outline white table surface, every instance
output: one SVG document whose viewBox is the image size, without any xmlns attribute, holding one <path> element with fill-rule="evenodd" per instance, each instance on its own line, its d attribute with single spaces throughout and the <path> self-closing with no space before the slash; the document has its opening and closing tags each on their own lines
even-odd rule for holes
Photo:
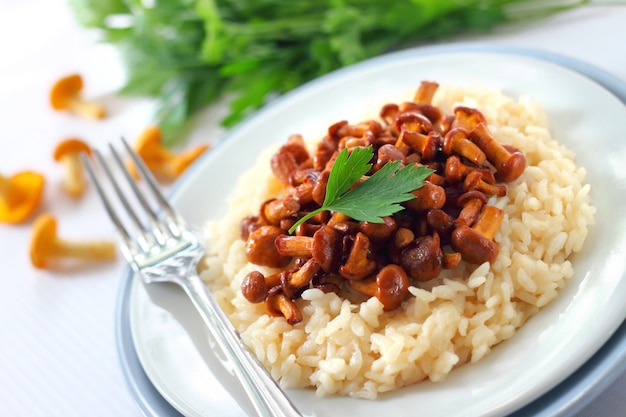
<svg viewBox="0 0 626 417">
<path fill-rule="evenodd" d="M 98 148 L 123 135 L 133 140 L 150 122 L 152 104 L 146 99 L 122 99 L 114 93 L 123 84 L 124 74 L 115 52 L 110 46 L 96 42 L 97 34 L 80 28 L 64 0 L 0 0 L 0 170 L 5 176 L 26 168 L 45 173 L 47 182 L 41 212 L 48 211 L 57 216 L 61 236 L 74 239 L 114 238 L 113 230 L 92 188 L 79 200 L 70 200 L 61 191 L 61 167 L 52 160 L 52 149 L 61 138 L 72 136 L 81 137 Z M 140 412 L 126 388 L 118 363 L 114 335 L 114 310 L 121 276 L 125 268 L 121 255 L 114 262 L 92 267 L 60 271 L 36 270 L 30 264 L 28 256 L 29 223 L 17 226 L 0 223 L 0 416 L 56 417 L 84 416 L 109 417 L 139 416 Z M 556 53 L 595 65 L 626 82 L 626 6 L 595 5 L 567 12 L 540 22 L 518 26 L 487 35 L 454 41 L 529 48 Z M 48 104 L 48 90 L 55 79 L 73 72 L 82 74 L 86 82 L 85 96 L 101 99 L 111 111 L 110 117 L 100 122 L 85 121 L 51 110 Z M 613 384 L 575 417 L 623 417 L 626 412 L 626 375 L 622 375 Z M 217 141 L 222 132 L 217 123 L 218 115 L 206 120 L 202 136 L 193 135 L 190 142 Z"/>
</svg>

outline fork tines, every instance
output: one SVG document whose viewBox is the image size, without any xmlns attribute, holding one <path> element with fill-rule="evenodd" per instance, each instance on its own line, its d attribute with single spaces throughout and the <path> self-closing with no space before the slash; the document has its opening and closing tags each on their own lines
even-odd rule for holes
<svg viewBox="0 0 626 417">
<path fill-rule="evenodd" d="M 108 144 L 112 155 L 124 179 L 120 180 L 115 175 L 103 156 L 97 149 L 92 149 L 93 159 L 84 153 L 80 155 L 83 162 L 109 217 L 114 224 L 122 240 L 122 248 L 126 257 L 133 266 L 140 261 L 142 253 L 148 253 L 156 247 L 162 247 L 179 242 L 186 229 L 183 221 L 162 193 L 155 179 L 143 161 L 133 150 L 124 138 L 121 138 L 123 145 L 142 179 L 145 183 L 145 188 L 140 186 L 129 170 L 122 157 L 112 144 Z M 122 218 L 107 195 L 103 183 L 97 176 L 95 162 L 101 166 L 113 189 L 139 235 L 134 237 L 124 225 Z M 125 195 L 134 194 L 134 206 L 139 205 L 147 215 L 149 223 L 142 222 L 130 200 Z M 153 209 L 147 195 L 141 188 L 149 189 L 158 210 Z"/>
</svg>

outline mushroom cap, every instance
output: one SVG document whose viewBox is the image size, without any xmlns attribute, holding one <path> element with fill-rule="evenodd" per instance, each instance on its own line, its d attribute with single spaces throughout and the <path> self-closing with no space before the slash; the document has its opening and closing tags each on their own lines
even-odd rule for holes
<svg viewBox="0 0 626 417">
<path fill-rule="evenodd" d="M 499 252 L 497 244 L 477 231 L 465 225 L 461 225 L 453 231 L 451 238 L 451 247 L 457 252 L 461 253 L 462 259 L 469 263 L 479 265 L 485 262 L 493 262 L 497 256 Z"/>
<path fill-rule="evenodd" d="M 375 295 L 382 303 L 385 311 L 390 311 L 395 309 L 410 295 L 408 290 L 410 283 L 407 273 L 401 266 L 394 264 L 389 264 L 381 269 L 376 276 L 376 291 Z"/>
<path fill-rule="evenodd" d="M 432 122 L 424 115 L 414 110 L 409 110 L 400 113 L 396 116 L 395 127 L 399 132 L 403 130 L 409 130 L 418 133 L 424 133 L 432 131 Z"/>
<path fill-rule="evenodd" d="M 265 276 L 261 272 L 257 271 L 250 271 L 244 278 L 241 284 L 241 290 L 242 294 L 246 299 L 252 303 L 259 303 L 265 300 L 268 293 L 268 289 L 265 280 Z"/>
<path fill-rule="evenodd" d="M 449 130 L 445 135 L 442 142 L 442 149 L 445 154 L 448 155 L 452 153 L 452 146 L 454 142 L 460 139 L 467 139 L 469 133 L 466 128 L 460 127 L 456 127 Z"/>
<path fill-rule="evenodd" d="M 421 236 L 404 248 L 400 255 L 400 265 L 411 278 L 423 282 L 436 278 L 441 273 L 443 252 L 441 248 L 439 235 L 436 232 L 431 235 Z"/>
<path fill-rule="evenodd" d="M 342 238 L 332 226 L 325 225 L 314 233 L 311 253 L 313 258 L 321 267 L 326 272 L 335 271 L 340 264 L 342 252 Z"/>
<path fill-rule="evenodd" d="M 88 144 L 81 140 L 77 138 L 69 138 L 60 142 L 55 148 L 53 156 L 55 161 L 59 161 L 65 156 L 69 154 L 77 154 L 81 152 L 84 152 L 89 155 L 91 154 L 91 148 Z"/>
<path fill-rule="evenodd" d="M 386 242 L 396 231 L 398 227 L 397 221 L 391 216 L 386 216 L 382 218 L 384 223 L 374 223 L 366 221 L 359 222 L 359 230 L 367 236 L 371 242 L 380 243 Z"/>
<path fill-rule="evenodd" d="M 56 238 L 57 225 L 56 220 L 50 213 L 44 213 L 37 218 L 34 222 L 32 232 L 30 244 L 30 253 L 31 263 L 38 268 L 44 268 L 47 258 L 50 253 Z"/>
<path fill-rule="evenodd" d="M 83 88 L 83 82 L 82 77 L 78 74 L 72 74 L 58 80 L 53 86 L 50 93 L 50 102 L 52 107 L 57 110 L 61 110 L 66 108 L 70 97 L 76 96 Z"/>
<path fill-rule="evenodd" d="M 248 261 L 258 265 L 269 266 L 267 267 L 278 268 L 285 267 L 289 262 L 291 258 L 281 255 L 275 244 L 276 238 L 284 234 L 283 230 L 276 226 L 265 225 L 250 233 L 245 245 L 245 251 Z"/>
<path fill-rule="evenodd" d="M 483 192 L 476 190 L 470 190 L 461 195 L 457 200 L 457 206 L 462 207 L 470 201 L 475 199 L 480 200 L 483 204 L 487 204 L 487 198 Z"/>
<path fill-rule="evenodd" d="M 156 149 L 162 149 L 162 134 L 161 129 L 157 126 L 148 126 L 139 136 L 134 144 L 134 148 L 137 153 L 143 157 L 145 155 L 152 155 Z"/>
<path fill-rule="evenodd" d="M 281 287 L 273 287 L 269 291 L 265 301 L 266 312 L 271 316 L 284 316 L 289 324 L 297 324 L 303 320 L 302 313 L 294 302 L 285 296 Z"/>
<path fill-rule="evenodd" d="M 486 125 L 486 120 L 483 114 L 477 109 L 465 106 L 458 106 L 454 108 L 454 113 L 456 117 L 453 126 L 456 127 L 463 127 L 470 131 L 477 125 L 481 123 L 485 123 Z"/>
<path fill-rule="evenodd" d="M 23 221 L 37 209 L 41 200 L 45 183 L 45 179 L 43 175 L 35 172 L 25 171 L 16 174 L 7 179 L 8 185 L 4 196 L 0 195 L 0 222 L 11 223 L 18 223 Z"/>
<path fill-rule="evenodd" d="M 525 169 L 526 165 L 526 159 L 524 155 L 520 152 L 513 152 L 510 157 L 501 164 L 496 172 L 496 179 L 503 182 L 510 182 L 518 178 L 522 174 Z"/>
</svg>

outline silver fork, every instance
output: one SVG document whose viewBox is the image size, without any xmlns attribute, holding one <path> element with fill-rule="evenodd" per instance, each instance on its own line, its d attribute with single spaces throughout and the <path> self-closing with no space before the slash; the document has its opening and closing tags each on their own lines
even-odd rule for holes
<svg viewBox="0 0 626 417">
<path fill-rule="evenodd" d="M 233 366 L 235 374 L 249 397 L 258 416 L 269 417 L 302 417 L 299 412 L 257 359 L 247 348 L 234 327 L 198 275 L 196 266 L 205 252 L 202 244 L 163 195 L 153 177 L 141 159 L 122 137 L 123 145 L 159 206 L 155 211 L 144 193 L 127 169 L 119 152 L 109 143 L 111 153 L 136 198 L 148 217 L 149 225 L 142 222 L 100 152 L 94 148 L 93 154 L 100 165 L 136 229 L 135 238 L 128 230 L 109 199 L 96 173 L 94 161 L 85 154 L 81 155 L 82 160 L 102 202 L 121 239 L 121 249 L 132 269 L 139 274 L 145 283 L 172 282 L 182 287 L 201 316 L 216 342 Z"/>
</svg>

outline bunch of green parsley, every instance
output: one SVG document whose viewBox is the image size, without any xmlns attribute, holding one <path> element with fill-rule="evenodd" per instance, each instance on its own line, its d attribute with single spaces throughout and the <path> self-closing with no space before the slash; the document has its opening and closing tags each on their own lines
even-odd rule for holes
<svg viewBox="0 0 626 417">
<path fill-rule="evenodd" d="M 184 137 L 186 123 L 193 114 L 224 96 L 229 97 L 230 113 L 222 122 L 226 127 L 234 125 L 251 112 L 265 104 L 270 97 L 284 93 L 306 82 L 331 71 L 383 53 L 467 32 L 486 32 L 501 24 L 541 17 L 583 4 L 588 0 L 561 1 L 524 0 L 88 0 L 69 0 L 79 23 L 86 27 L 101 30 L 104 41 L 115 45 L 120 51 L 127 73 L 126 84 L 119 93 L 157 98 L 158 106 L 155 122 L 161 127 L 167 144 Z"/>
</svg>

